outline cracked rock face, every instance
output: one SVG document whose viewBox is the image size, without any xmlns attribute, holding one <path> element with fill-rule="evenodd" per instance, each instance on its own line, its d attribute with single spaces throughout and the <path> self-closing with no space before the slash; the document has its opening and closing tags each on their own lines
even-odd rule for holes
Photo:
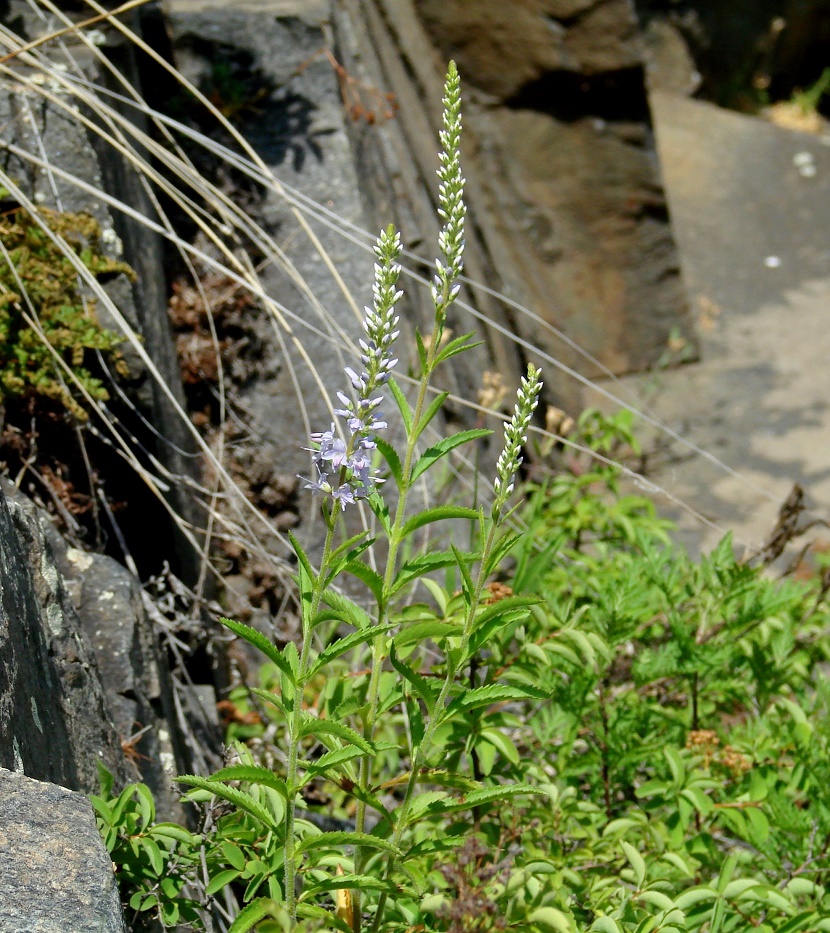
<svg viewBox="0 0 830 933">
<path fill-rule="evenodd" d="M 125 759 L 106 704 L 95 658 L 82 627 L 35 506 L 4 480 L 0 485 L 0 767 L 23 772 L 29 776 L 86 792 L 97 792 L 99 786 L 97 762 L 104 764 L 120 782 L 136 778 Z"/>
<path fill-rule="evenodd" d="M 3 869 L 0 873 L 0 930 L 9 933 L 126 933 L 111 861 L 99 835 L 93 809 L 83 796 L 53 784 L 43 783 L 0 768 L 0 850 L 3 854 Z"/>
</svg>

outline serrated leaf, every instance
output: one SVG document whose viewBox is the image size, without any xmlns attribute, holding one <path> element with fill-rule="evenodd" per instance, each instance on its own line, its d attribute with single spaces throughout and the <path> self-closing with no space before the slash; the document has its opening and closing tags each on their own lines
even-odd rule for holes
<svg viewBox="0 0 830 933">
<path fill-rule="evenodd" d="M 414 439 L 417 440 L 441 408 L 449 395 L 447 391 L 443 391 L 438 393 L 423 413 L 418 424 L 414 430 Z"/>
<path fill-rule="evenodd" d="M 331 769 L 340 767 L 365 754 L 361 749 L 353 746 L 348 746 L 344 748 L 332 750 L 322 755 L 314 761 L 307 761 L 303 763 L 306 772 L 302 781 L 303 785 L 316 776 L 325 773 Z"/>
<path fill-rule="evenodd" d="M 345 565 L 344 570 L 350 573 L 362 581 L 369 589 L 379 604 L 383 604 L 383 596 L 384 584 L 383 579 L 380 574 L 363 561 L 358 559 L 351 561 Z"/>
<path fill-rule="evenodd" d="M 547 695 L 542 691 L 529 687 L 520 687 L 497 684 L 490 684 L 470 690 L 466 690 L 449 704 L 446 711 L 448 717 L 456 713 L 502 702 L 525 700 L 532 698 L 539 699 L 544 699 Z"/>
<path fill-rule="evenodd" d="M 306 901 L 317 894 L 340 889 L 377 890 L 386 890 L 392 892 L 396 891 L 396 886 L 391 882 L 372 876 L 348 873 L 330 878 L 313 884 L 303 891 L 300 901 Z"/>
<path fill-rule="evenodd" d="M 465 431 L 439 441 L 434 445 L 426 450 L 413 467 L 411 478 L 413 482 L 435 463 L 453 450 L 464 444 L 479 438 L 489 436 L 492 432 L 486 429 L 474 429 Z"/>
<path fill-rule="evenodd" d="M 408 401 L 398 383 L 394 378 L 390 378 L 387 384 L 391 392 L 399 411 L 406 430 L 407 436 L 411 433 L 413 413 Z"/>
<path fill-rule="evenodd" d="M 402 675 L 415 691 L 417 695 L 425 704 L 430 715 L 432 714 L 437 696 L 437 692 L 424 677 L 415 671 L 405 662 L 400 660 L 397 656 L 394 644 L 390 648 L 390 662 L 396 671 Z"/>
<path fill-rule="evenodd" d="M 475 335 L 475 332 L 471 332 L 460 336 L 447 343 L 447 345 L 441 349 L 436 358 L 435 365 L 442 363 L 458 354 L 477 347 L 483 345 L 482 341 L 471 343 L 467 342 Z"/>
<path fill-rule="evenodd" d="M 332 608 L 341 614 L 341 618 L 357 629 L 364 629 L 371 625 L 371 618 L 363 608 L 344 595 L 331 589 L 326 589 L 322 596 L 322 600 Z"/>
<path fill-rule="evenodd" d="M 393 446 L 381 437 L 375 436 L 374 441 L 378 449 L 387 463 L 389 469 L 397 484 L 399 489 L 402 488 L 403 483 L 402 466 L 399 455 Z"/>
<path fill-rule="evenodd" d="M 241 764 L 227 767 L 211 775 L 210 781 L 243 781 L 271 788 L 279 793 L 284 799 L 289 799 L 284 779 L 278 776 L 272 771 L 263 767 Z"/>
<path fill-rule="evenodd" d="M 308 717 L 301 725 L 299 735 L 303 737 L 309 735 L 327 734 L 335 736 L 362 750 L 365 754 L 372 754 L 374 749 L 371 743 L 353 729 L 337 721 Z"/>
<path fill-rule="evenodd" d="M 259 631 L 242 623 L 223 617 L 220 622 L 241 638 L 259 650 L 283 672 L 292 684 L 296 686 L 295 676 L 290 664 L 278 647 Z"/>
<path fill-rule="evenodd" d="M 417 623 L 408 626 L 394 636 L 394 642 L 397 647 L 403 647 L 413 644 L 419 643 L 428 638 L 435 639 L 450 637 L 461 635 L 463 628 L 461 623 L 438 620 Z"/>
<path fill-rule="evenodd" d="M 401 850 L 389 841 L 367 833 L 340 831 L 325 832 L 304 837 L 297 845 L 294 851 L 298 854 L 316 848 L 329 846 L 334 847 L 349 845 L 374 848 L 389 852 L 399 858 L 402 854 Z"/>
<path fill-rule="evenodd" d="M 284 907 L 277 902 L 270 898 L 257 898 L 246 905 L 237 915 L 227 933 L 248 933 L 260 921 L 268 916 L 276 918 L 282 915 L 288 918 Z"/>
<path fill-rule="evenodd" d="M 220 798 L 228 801 L 272 829 L 277 829 L 273 815 L 250 795 L 243 791 L 229 787 L 220 782 L 211 780 L 195 775 L 181 775 L 175 779 L 177 783 L 183 783 L 207 791 Z"/>
<path fill-rule="evenodd" d="M 468 508 L 452 506 L 439 506 L 420 511 L 409 519 L 404 526 L 402 534 L 405 537 L 424 525 L 439 521 L 451 519 L 478 519 L 478 510 Z"/>
<path fill-rule="evenodd" d="M 354 632 L 349 635 L 335 641 L 322 650 L 309 670 L 309 680 L 327 664 L 361 644 L 371 641 L 374 637 L 385 633 L 395 626 L 391 623 L 380 626 L 374 626 Z"/>
</svg>

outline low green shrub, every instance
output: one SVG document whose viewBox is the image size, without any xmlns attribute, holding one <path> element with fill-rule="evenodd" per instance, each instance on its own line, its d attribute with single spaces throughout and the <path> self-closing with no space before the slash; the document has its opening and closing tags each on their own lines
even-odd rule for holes
<svg viewBox="0 0 830 933">
<path fill-rule="evenodd" d="M 302 631 L 299 644 L 276 645 L 248 626 L 226 619 L 226 627 L 263 651 L 260 685 L 240 687 L 230 698 L 242 714 L 256 711 L 262 723 L 234 726 L 235 762 L 211 776 L 182 776 L 192 802 L 223 807 L 210 833 L 169 838 L 169 824 L 153 824 L 147 794 L 136 787 L 98 801 L 99 817 L 132 908 L 193 921 L 194 897 L 164 878 L 202 880 L 203 902 L 227 888 L 242 906 L 228 931 L 313 930 L 468 933 L 501 930 L 572 933 L 791 933 L 830 930 L 830 806 L 827 606 L 819 583 L 776 580 L 735 558 L 729 538 L 697 562 L 671 544 L 668 527 L 645 498 L 620 494 L 620 469 L 610 460 L 570 460 L 570 468 L 525 486 L 519 510 L 510 511 L 512 487 L 540 384 L 533 366 L 519 391 L 488 508 L 447 505 L 409 512 L 413 482 L 481 431 L 464 432 L 429 446 L 418 443 L 447 396 L 429 394 L 433 371 L 467 346 L 466 336 L 441 346 L 447 311 L 456 293 L 463 243 L 457 73 L 451 68 L 446 88 L 441 179 L 443 229 L 433 289 L 436 322 L 429 341 L 418 335 L 419 389 L 413 406 L 390 374 L 396 323 L 398 239 L 390 229 L 378 241 L 373 308 L 367 312 L 362 374 L 347 370 L 354 394 L 339 393 L 346 431 L 313 434 L 315 475 L 307 485 L 322 495 L 327 540 L 316 569 L 295 540 Z M 574 442 L 605 455 L 636 444 L 627 415 L 611 420 L 591 411 L 580 418 Z M 388 387 L 407 438 L 401 451 L 379 435 L 387 424 L 376 408 Z M 340 515 L 360 498 L 374 516 L 374 531 L 341 538 Z M 449 522 L 470 526 L 463 545 L 418 544 L 421 529 Z M 364 587 L 364 598 L 350 598 L 336 584 L 343 574 Z M 384 479 L 397 488 L 393 506 L 388 507 L 377 485 Z M 387 465 L 384 478 L 374 471 L 370 457 L 376 450 Z"/>
</svg>

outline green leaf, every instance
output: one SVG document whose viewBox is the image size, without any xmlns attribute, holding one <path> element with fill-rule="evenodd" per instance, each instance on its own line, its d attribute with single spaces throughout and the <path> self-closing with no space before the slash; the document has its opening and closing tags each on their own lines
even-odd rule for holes
<svg viewBox="0 0 830 933">
<path fill-rule="evenodd" d="M 375 626 L 354 632 L 333 642 L 321 651 L 311 668 L 308 675 L 310 679 L 327 664 L 361 644 L 371 641 L 375 636 L 384 634 L 395 626 L 391 623 L 380 626 Z"/>
<path fill-rule="evenodd" d="M 685 782 L 686 770 L 683 762 L 677 750 L 670 746 L 663 748 L 663 754 L 668 763 L 673 779 L 676 785 L 681 786 Z"/>
<path fill-rule="evenodd" d="M 391 522 L 389 512 L 389 508 L 384 498 L 378 493 L 377 488 L 373 490 L 366 500 L 372 511 L 380 523 L 387 536 L 391 536 Z"/>
<path fill-rule="evenodd" d="M 462 635 L 463 628 L 462 624 L 457 622 L 449 622 L 441 620 L 434 620 L 416 623 L 405 628 L 394 636 L 394 644 L 400 648 L 421 642 L 428 638 L 436 639 Z"/>
<path fill-rule="evenodd" d="M 346 565 L 344 569 L 359 579 L 369 588 L 379 605 L 383 605 L 383 595 L 384 585 L 383 578 L 367 564 L 359 560 L 353 560 Z"/>
<path fill-rule="evenodd" d="M 493 432 L 486 429 L 474 429 L 461 432 L 450 437 L 441 440 L 425 451 L 413 468 L 411 478 L 413 482 L 436 462 L 458 447 L 476 439 L 488 436 Z"/>
<path fill-rule="evenodd" d="M 350 845 L 374 848 L 389 852 L 399 858 L 402 854 L 401 850 L 389 841 L 367 833 L 340 831 L 325 832 L 304 837 L 297 845 L 295 850 L 296 855 L 314 848 L 327 847 L 338 848 L 345 845 Z"/>
<path fill-rule="evenodd" d="M 645 863 L 641 855 L 637 849 L 629 843 L 622 841 L 621 846 L 626 857 L 634 871 L 638 889 L 642 888 L 646 875 L 646 868 Z"/>
<path fill-rule="evenodd" d="M 596 919 L 590 928 L 590 933 L 623 933 L 617 922 L 612 918 L 608 916 L 604 916 Z"/>
<path fill-rule="evenodd" d="M 401 534 L 405 537 L 424 525 L 439 521 L 451 519 L 469 519 L 476 520 L 479 514 L 477 510 L 468 508 L 452 506 L 440 506 L 420 511 L 409 519 L 404 526 Z"/>
<path fill-rule="evenodd" d="M 505 734 L 498 729 L 494 728 L 486 728 L 481 731 L 481 737 L 492 745 L 509 761 L 513 764 L 519 764 L 520 759 L 518 751 L 512 740 Z"/>
<path fill-rule="evenodd" d="M 378 449 L 386 461 L 391 473 L 395 480 L 399 489 L 403 487 L 403 481 L 402 466 L 399 455 L 392 445 L 381 437 L 376 436 L 374 440 Z"/>
<path fill-rule="evenodd" d="M 331 589 L 326 589 L 322 596 L 322 600 L 341 615 L 341 619 L 357 629 L 365 629 L 371 625 L 371 619 L 366 611 L 343 594 Z"/>
<path fill-rule="evenodd" d="M 324 754 L 314 761 L 304 762 L 306 772 L 302 784 L 306 783 L 317 775 L 326 773 L 330 769 L 337 768 L 365 754 L 361 749 L 354 746 L 350 746 L 330 751 Z"/>
<path fill-rule="evenodd" d="M 543 691 L 530 687 L 520 687 L 496 684 L 489 684 L 484 686 L 465 691 L 451 702 L 447 708 L 447 718 L 459 712 L 503 702 L 526 700 L 530 698 L 545 699 L 547 695 Z"/>
<path fill-rule="evenodd" d="M 287 787 L 284 780 L 269 769 L 257 766 L 240 764 L 227 767 L 211 775 L 210 781 L 245 781 L 253 784 L 265 786 L 277 791 L 284 799 L 288 799 Z"/>
<path fill-rule="evenodd" d="M 466 556 L 453 545 L 451 545 L 451 549 L 455 558 L 456 565 L 461 573 L 462 579 L 462 586 L 467 604 L 471 605 L 473 601 L 475 591 L 474 586 L 467 562 Z"/>
<path fill-rule="evenodd" d="M 234 868 L 240 871 L 244 870 L 246 862 L 244 855 L 238 846 L 230 842 L 224 842 L 221 847 L 222 853 L 228 863 Z"/>
<path fill-rule="evenodd" d="M 528 922 L 544 927 L 557 933 L 571 933 L 572 926 L 566 915 L 557 909 L 549 906 L 537 907 L 528 916 Z"/>
<path fill-rule="evenodd" d="M 475 332 L 471 332 L 460 336 L 447 343 L 436 356 L 435 365 L 442 363 L 460 353 L 482 345 L 482 341 L 471 343 L 467 342 L 475 335 Z"/>
<path fill-rule="evenodd" d="M 445 391 L 439 393 L 432 401 L 422 415 L 420 420 L 414 431 L 414 439 L 417 440 L 441 408 L 448 397 L 449 393 Z"/>
<path fill-rule="evenodd" d="M 247 933 L 261 920 L 269 916 L 275 918 L 285 917 L 287 922 L 288 917 L 284 907 L 277 902 L 270 898 L 257 898 L 245 906 L 236 917 L 228 930 L 228 933 Z"/>
<path fill-rule="evenodd" d="M 366 875 L 349 873 L 340 875 L 315 883 L 303 891 L 300 901 L 306 901 L 318 894 L 333 890 L 342 889 L 377 890 L 386 890 L 391 893 L 397 890 L 396 886 L 392 882 Z"/>
<path fill-rule="evenodd" d="M 407 436 L 409 436 L 411 432 L 413 415 L 412 410 L 402 390 L 394 378 L 390 378 L 388 385 L 399 411 L 406 430 Z"/>
<path fill-rule="evenodd" d="M 219 891 L 228 884 L 236 880 L 241 874 L 241 870 L 233 869 L 224 870 L 213 876 L 205 890 L 206 895 L 212 895 Z"/>
<path fill-rule="evenodd" d="M 243 791 L 229 787 L 222 783 L 204 778 L 196 775 L 181 775 L 175 779 L 177 783 L 183 783 L 211 793 L 216 796 L 228 801 L 272 829 L 278 828 L 272 814 L 250 795 Z"/>
<path fill-rule="evenodd" d="M 472 791 L 459 798 L 447 798 L 439 800 L 426 807 L 426 811 L 432 813 L 446 813 L 470 809 L 500 800 L 508 799 L 517 796 L 540 795 L 544 793 L 540 788 L 524 784 L 516 784 L 514 785 L 502 785 L 487 787 Z"/>
<path fill-rule="evenodd" d="M 295 676 L 291 666 L 281 650 L 264 635 L 254 628 L 224 617 L 219 621 L 241 638 L 259 650 L 283 672 L 291 683 L 296 686 Z"/>
<path fill-rule="evenodd" d="M 300 737 L 311 735 L 326 734 L 338 737 L 368 754 L 374 753 L 375 749 L 365 738 L 349 727 L 337 721 L 308 717 L 303 721 L 299 733 Z"/>
<path fill-rule="evenodd" d="M 710 901 L 717 898 L 717 892 L 708 887 L 697 887 L 689 889 L 683 892 L 675 898 L 675 906 L 685 911 L 694 906 L 705 901 Z"/>
<path fill-rule="evenodd" d="M 430 715 L 432 715 L 438 693 L 429 683 L 426 679 L 397 657 L 394 644 L 390 651 L 390 663 L 412 686 L 416 693 L 424 702 Z"/>
</svg>

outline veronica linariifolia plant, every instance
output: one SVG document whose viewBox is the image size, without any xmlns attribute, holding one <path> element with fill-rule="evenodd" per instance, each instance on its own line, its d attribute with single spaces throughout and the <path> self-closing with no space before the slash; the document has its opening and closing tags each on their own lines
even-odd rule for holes
<svg viewBox="0 0 830 933">
<path fill-rule="evenodd" d="M 372 308 L 366 308 L 360 372 L 347 368 L 351 393 L 339 392 L 338 424 L 311 436 L 314 475 L 305 486 L 320 496 L 327 535 L 316 569 L 295 538 L 302 623 L 300 644 L 280 648 L 251 627 L 225 619 L 228 628 L 263 651 L 281 673 L 278 691 L 253 690 L 284 722 L 284 774 L 246 763 L 225 768 L 210 779 L 187 776 L 182 781 L 226 799 L 262 823 L 265 831 L 282 839 L 282 865 L 274 863 L 245 893 L 249 903 L 231 930 L 248 930 L 265 915 L 282 916 L 290 927 L 307 917 L 356 933 L 366 921 L 379 930 L 397 898 L 423 894 L 425 881 L 413 862 L 414 827 L 445 814 L 533 790 L 526 786 L 483 785 L 465 778 L 463 800 L 431 791 L 427 813 L 418 785 L 440 785 L 440 728 L 478 707 L 539 694 L 529 686 L 493 683 L 477 688 L 461 675 L 494 632 L 526 611 L 529 599 L 523 596 L 484 607 L 481 593 L 516 539 L 506 527 L 509 498 L 541 387 L 539 371 L 531 365 L 521 384 L 513 417 L 506 425 L 504 448 L 497 462 L 492 504 L 488 509 L 446 505 L 411 511 L 411 489 L 436 463 L 462 445 L 487 435 L 485 430 L 467 430 L 425 446 L 423 438 L 448 396 L 430 387 L 437 367 L 472 345 L 469 333 L 443 344 L 447 313 L 458 293 L 463 262 L 465 209 L 459 151 L 461 128 L 459 77 L 452 62 L 446 79 L 440 162 L 440 253 L 431 287 L 435 315 L 431 335 L 415 334 L 420 374 L 412 404 L 392 376 L 396 338 L 400 239 L 391 227 L 377 239 Z M 322 832 L 302 815 L 302 790 L 316 780 L 344 792 L 354 800 L 354 831 Z M 372 509 L 385 544 L 385 568 L 376 571 L 362 556 L 377 542 L 365 531 L 336 544 L 340 514 L 361 499 Z M 417 586 L 434 595 L 439 589 L 431 575 L 442 568 L 460 580 L 461 609 L 451 615 L 426 607 L 420 615 L 398 609 Z M 422 527 L 461 518 L 475 523 L 477 550 L 463 552 L 453 545 L 417 552 L 416 537 Z M 381 409 L 387 389 L 394 400 L 406 440 L 401 451 L 379 434 L 388 426 Z M 405 726 L 393 757 L 379 736 L 381 716 L 400 709 Z M 348 599 L 336 583 L 343 573 L 357 577 L 366 587 L 366 601 Z M 387 479 L 397 486 L 394 510 L 383 499 L 377 456 L 385 461 Z M 398 788 L 397 806 L 390 808 L 379 790 L 391 784 Z M 412 649 L 428 638 L 435 647 L 430 662 Z M 340 696 L 336 703 L 316 695 L 323 676 L 325 697 Z M 253 898 L 258 885 L 267 883 L 268 897 Z M 333 891 L 339 891 L 337 912 L 328 910 Z M 263 787 L 271 794 L 271 806 L 262 807 Z M 317 758 L 307 757 L 312 746 L 326 750 Z M 335 666 L 351 656 L 351 672 Z M 400 762 L 395 774 L 386 773 L 390 761 Z"/>
</svg>

